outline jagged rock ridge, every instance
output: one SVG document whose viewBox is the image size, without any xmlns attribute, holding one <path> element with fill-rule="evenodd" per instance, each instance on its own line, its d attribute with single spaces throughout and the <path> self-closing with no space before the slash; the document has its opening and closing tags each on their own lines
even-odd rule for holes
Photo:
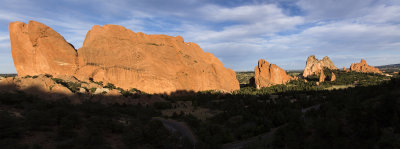
<svg viewBox="0 0 400 149">
<path fill-rule="evenodd" d="M 258 61 L 258 65 L 255 67 L 255 71 L 254 84 L 258 89 L 263 87 L 267 87 L 278 84 L 282 84 L 286 83 L 294 78 L 288 75 L 287 74 L 283 69 L 278 66 L 274 64 L 270 64 L 270 63 L 263 59 L 261 59 Z"/>
<path fill-rule="evenodd" d="M 324 68 L 334 70 L 338 69 L 333 63 L 328 56 L 325 56 L 322 60 L 318 60 L 314 55 L 312 55 L 307 58 L 306 66 L 303 73 L 303 77 L 306 77 L 310 75 L 318 75 L 322 72 Z"/>
<path fill-rule="evenodd" d="M 197 44 L 189 42 L 185 42 L 181 36 L 174 37 L 163 35 L 147 35 L 143 33 L 136 33 L 121 26 L 117 25 L 94 26 L 87 34 L 84 42 L 82 48 L 76 51 L 63 37 L 49 27 L 43 24 L 31 20 L 28 25 L 22 22 L 14 22 L 9 24 L 11 47 L 15 66 L 19 76 L 44 74 L 59 75 L 64 74 L 74 76 L 80 80 L 85 80 L 102 81 L 105 83 L 112 83 L 119 87 L 126 89 L 135 88 L 150 93 L 170 93 L 178 90 L 197 91 L 212 90 L 231 91 L 239 89 L 239 85 L 234 71 L 230 69 L 226 69 L 222 63 L 214 56 L 210 53 L 205 53 Z"/>
<path fill-rule="evenodd" d="M 382 74 L 382 73 L 379 69 L 372 66 L 369 66 L 365 60 L 363 59 L 362 58 L 360 63 L 355 63 L 351 64 L 350 69 L 350 71 L 360 72 L 367 73 L 375 73 Z"/>
</svg>

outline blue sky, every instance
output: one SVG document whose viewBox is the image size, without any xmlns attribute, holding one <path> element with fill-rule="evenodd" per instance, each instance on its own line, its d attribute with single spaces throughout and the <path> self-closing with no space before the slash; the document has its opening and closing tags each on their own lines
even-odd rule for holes
<svg viewBox="0 0 400 149">
<path fill-rule="evenodd" d="M 259 59 L 263 58 L 285 69 L 303 69 L 308 55 L 316 55 L 318 59 L 328 55 L 337 67 L 349 66 L 352 62 L 359 62 L 362 57 L 371 65 L 380 65 L 400 63 L 400 0 L 56 0 L 0 0 L 0 73 L 15 73 L 15 69 L 12 61 L 8 29 L 9 22 L 18 21 L 26 22 L 33 20 L 41 22 L 53 28 L 77 48 L 81 47 L 86 34 L 93 25 L 115 24 L 122 25 L 136 32 L 143 32 L 147 34 L 165 34 L 173 36 L 181 35 L 186 41 L 198 43 L 204 51 L 211 52 L 221 60 L 225 66 L 238 71 L 243 70 L 253 70 Z"/>
</svg>

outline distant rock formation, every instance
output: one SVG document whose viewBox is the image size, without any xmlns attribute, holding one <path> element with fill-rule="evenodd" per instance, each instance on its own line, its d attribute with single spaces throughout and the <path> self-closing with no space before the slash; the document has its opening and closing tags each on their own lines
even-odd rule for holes
<svg viewBox="0 0 400 149">
<path fill-rule="evenodd" d="M 283 69 L 274 64 L 270 64 L 270 63 L 263 59 L 258 60 L 258 64 L 255 68 L 255 75 L 254 79 L 255 83 L 254 83 L 257 89 L 264 87 L 267 87 L 278 84 L 282 84 L 286 83 L 295 78 L 293 78 L 286 73 Z"/>
<path fill-rule="evenodd" d="M 382 74 L 382 73 L 379 69 L 372 66 L 367 65 L 367 62 L 363 59 L 362 58 L 360 63 L 355 63 L 351 64 L 350 68 L 350 72 L 351 71 L 366 73 L 375 73 Z"/>
<path fill-rule="evenodd" d="M 336 70 L 337 68 L 333 63 L 328 56 L 326 56 L 321 60 L 315 59 L 317 58 L 313 55 L 312 55 L 307 58 L 306 66 L 304 70 L 303 75 L 305 77 L 312 75 L 319 75 L 321 71 L 325 68 L 333 70 Z"/>
<path fill-rule="evenodd" d="M 62 36 L 47 26 L 38 22 L 31 21 L 27 24 L 20 22 L 14 22 L 9 25 L 11 45 L 11 49 L 16 69 L 19 76 L 45 74 L 74 76 L 80 80 L 87 80 L 92 79 L 97 82 L 112 83 L 119 87 L 126 89 L 135 88 L 148 93 L 169 93 L 181 90 L 192 91 L 217 90 L 224 91 L 232 91 L 240 88 L 234 71 L 226 68 L 217 58 L 210 53 L 205 53 L 197 44 L 189 42 L 184 42 L 183 38 L 179 36 L 175 37 L 164 35 L 147 35 L 143 33 L 136 33 L 121 26 L 117 25 L 94 26 L 87 34 L 84 42 L 82 48 L 76 51 Z"/>
</svg>

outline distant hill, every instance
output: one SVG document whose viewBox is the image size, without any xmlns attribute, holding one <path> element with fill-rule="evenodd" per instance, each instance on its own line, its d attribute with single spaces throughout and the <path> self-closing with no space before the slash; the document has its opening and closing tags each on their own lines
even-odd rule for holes
<svg viewBox="0 0 400 149">
<path fill-rule="evenodd" d="M 388 65 L 376 66 L 378 68 L 383 71 L 388 72 L 386 73 L 396 72 L 400 71 L 400 64 L 392 64 Z"/>
<path fill-rule="evenodd" d="M 381 69 L 392 68 L 400 68 L 400 64 L 392 64 L 388 65 L 376 66 L 376 67 L 380 69 L 383 68 Z"/>
<path fill-rule="evenodd" d="M 0 76 L 5 77 L 10 77 L 17 76 L 17 74 L 0 74 Z"/>
</svg>

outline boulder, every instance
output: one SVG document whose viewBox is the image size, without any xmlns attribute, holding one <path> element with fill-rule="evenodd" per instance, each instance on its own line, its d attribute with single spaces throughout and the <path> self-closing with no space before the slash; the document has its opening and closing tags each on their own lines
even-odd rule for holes
<svg viewBox="0 0 400 149">
<path fill-rule="evenodd" d="M 105 94 L 109 92 L 110 90 L 108 88 L 104 88 L 100 87 L 102 88 L 96 88 L 95 92 L 92 94 Z"/>
<path fill-rule="evenodd" d="M 362 58 L 360 63 L 355 63 L 351 64 L 350 68 L 350 72 L 351 71 L 366 73 L 373 73 L 382 74 L 382 73 L 379 69 L 372 66 L 367 65 L 367 62 L 363 59 Z"/>
<path fill-rule="evenodd" d="M 121 94 L 121 92 L 119 90 L 113 89 L 109 91 L 109 93 L 108 91 L 106 95 L 109 96 L 120 96 Z"/>
<path fill-rule="evenodd" d="M 13 22 L 9 24 L 9 29 L 11 45 L 11 50 L 14 63 L 18 76 L 35 75 L 43 74 L 60 75 L 62 74 L 67 75 L 73 75 L 78 65 L 77 53 L 75 49 L 59 34 L 55 31 L 49 27 L 41 23 L 33 21 L 29 21 L 28 25 L 22 22 Z"/>
<path fill-rule="evenodd" d="M 270 63 L 263 59 L 258 60 L 258 64 L 255 68 L 255 70 L 254 83 L 257 89 L 264 87 L 267 87 L 278 84 L 283 84 L 293 79 L 291 76 L 287 75 L 287 73 L 281 68 L 274 64 L 270 64 Z"/>
<path fill-rule="evenodd" d="M 79 93 L 86 94 L 87 92 L 85 88 L 79 88 Z"/>
<path fill-rule="evenodd" d="M 240 89 L 239 83 L 233 70 L 225 68 L 223 64 L 213 54 L 203 51 L 197 44 L 189 42 L 184 42 L 183 38 L 179 36 L 175 37 L 164 35 L 147 35 L 143 33 L 136 33 L 121 26 L 117 25 L 94 26 L 87 34 L 82 47 L 77 51 L 60 35 L 49 27 L 35 21 L 31 21 L 27 24 L 20 22 L 14 22 L 9 24 L 12 53 L 16 69 L 19 76 L 43 74 L 50 74 L 54 76 L 63 75 L 73 76 L 80 80 L 85 80 L 92 79 L 97 82 L 111 83 L 124 89 L 128 89 L 135 88 L 148 93 L 169 93 L 177 91 L 199 91 L 210 90 L 231 91 Z"/>
<path fill-rule="evenodd" d="M 325 56 L 322 60 L 318 60 L 314 55 L 312 55 L 307 58 L 306 66 L 303 73 L 303 77 L 306 77 L 312 75 L 319 75 L 321 71 L 322 72 L 324 68 L 334 70 L 338 69 L 337 68 L 333 63 L 328 56 Z"/>
</svg>

